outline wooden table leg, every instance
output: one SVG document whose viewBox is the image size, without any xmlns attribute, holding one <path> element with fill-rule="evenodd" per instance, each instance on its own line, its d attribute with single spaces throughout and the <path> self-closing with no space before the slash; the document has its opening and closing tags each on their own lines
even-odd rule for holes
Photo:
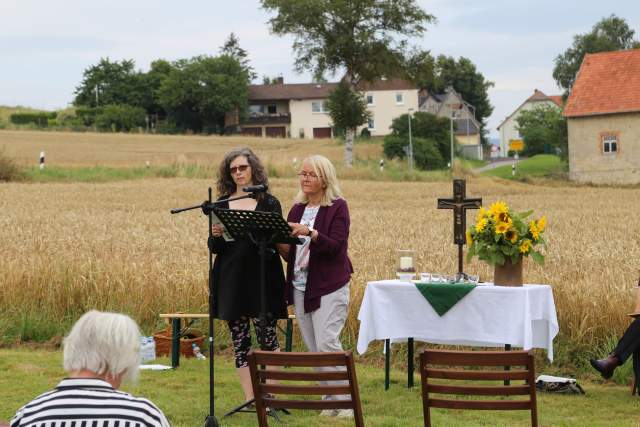
<svg viewBox="0 0 640 427">
<path fill-rule="evenodd" d="M 510 351 L 511 349 L 511 345 L 509 344 L 505 344 L 504 349 L 505 347 L 505 351 Z M 504 380 L 504 385 L 506 386 L 510 385 L 510 380 Z M 505 371 L 509 371 L 510 370 L 510 366 L 505 366 L 504 369 Z"/>
<path fill-rule="evenodd" d="M 180 333 L 181 323 L 179 318 L 171 318 L 172 328 L 172 341 L 171 352 L 172 368 L 176 368 L 179 367 L 180 347 Z"/>
<path fill-rule="evenodd" d="M 408 338 L 408 388 L 413 387 L 414 383 L 414 338 Z"/>
<path fill-rule="evenodd" d="M 388 390 L 390 382 L 389 373 L 390 375 L 390 339 L 386 339 L 385 342 L 385 371 L 384 390 Z"/>
<path fill-rule="evenodd" d="M 286 325 L 285 340 L 285 351 L 287 352 L 291 352 L 292 350 L 292 346 L 293 324 L 293 320 L 289 318 L 288 317 Z"/>
</svg>

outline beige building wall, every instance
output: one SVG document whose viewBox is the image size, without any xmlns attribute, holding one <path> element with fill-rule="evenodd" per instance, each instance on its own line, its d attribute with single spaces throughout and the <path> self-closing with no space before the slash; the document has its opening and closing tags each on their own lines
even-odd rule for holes
<svg viewBox="0 0 640 427">
<path fill-rule="evenodd" d="M 383 136 L 391 133 L 390 127 L 394 118 L 407 113 L 411 108 L 414 112 L 418 112 L 418 89 L 411 90 L 368 91 L 363 93 L 366 101 L 368 95 L 373 95 L 373 103 L 367 105 L 367 109 L 372 113 L 371 118 L 373 121 L 373 128 L 369 129 L 372 136 Z M 396 94 L 402 94 L 402 103 L 396 102 Z M 358 135 L 363 128 L 368 126 L 366 125 L 358 128 Z"/>
<path fill-rule="evenodd" d="M 464 135 L 455 135 L 455 137 L 460 145 L 480 145 L 480 136 L 477 132 L 476 134 Z"/>
<path fill-rule="evenodd" d="M 291 117 L 290 130 L 292 138 L 300 138 L 313 139 L 313 128 L 321 128 L 332 127 L 331 120 L 328 112 L 313 112 L 312 107 L 313 102 L 324 102 L 327 100 L 319 99 L 306 99 L 304 100 L 290 100 L 289 107 Z"/>
<path fill-rule="evenodd" d="M 640 183 L 640 113 L 632 113 L 575 118 L 568 118 L 569 167 L 570 179 L 579 182 L 601 184 L 635 184 Z M 604 153 L 602 147 L 602 137 L 603 133 L 614 133 L 618 135 L 618 149 L 616 154 Z"/>
<path fill-rule="evenodd" d="M 517 140 L 522 138 L 517 129 L 517 123 L 516 121 L 521 111 L 531 110 L 537 106 L 548 105 L 557 107 L 557 105 L 551 101 L 547 100 L 542 101 L 527 102 L 522 105 L 503 122 L 499 128 L 500 146 L 500 157 L 507 157 L 509 149 L 509 144 L 511 140 Z"/>
</svg>

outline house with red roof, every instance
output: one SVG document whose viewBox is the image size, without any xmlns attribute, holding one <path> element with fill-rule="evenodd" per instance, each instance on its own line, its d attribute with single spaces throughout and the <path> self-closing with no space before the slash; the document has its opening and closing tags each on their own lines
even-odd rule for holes
<svg viewBox="0 0 640 427">
<path fill-rule="evenodd" d="M 640 49 L 587 54 L 584 58 L 563 112 L 568 124 L 569 172 L 570 179 L 580 182 L 603 184 L 640 184 Z"/>
<path fill-rule="evenodd" d="M 328 138 L 333 137 L 332 122 L 325 104 L 330 93 L 337 87 L 338 83 L 285 84 L 281 77 L 273 84 L 250 85 L 248 98 L 249 110 L 246 119 L 239 125 L 237 117 L 228 117 L 227 125 L 237 126 L 242 134 L 261 137 Z M 370 83 L 362 83 L 358 89 L 365 99 L 371 116 L 367 124 L 358 129 L 367 128 L 372 136 L 381 136 L 391 133 L 390 126 L 394 118 L 412 111 L 418 111 L 418 88 L 404 79 L 386 78 Z"/>
<path fill-rule="evenodd" d="M 517 118 L 522 111 L 531 110 L 537 107 L 547 105 L 561 109 L 563 104 L 561 95 L 554 95 L 548 96 L 538 89 L 534 89 L 534 93 L 521 104 L 508 116 L 501 122 L 497 128 L 499 132 L 500 142 L 500 157 L 507 157 L 510 148 L 510 144 L 515 141 L 521 141 L 522 137 L 518 131 L 517 122 Z"/>
</svg>

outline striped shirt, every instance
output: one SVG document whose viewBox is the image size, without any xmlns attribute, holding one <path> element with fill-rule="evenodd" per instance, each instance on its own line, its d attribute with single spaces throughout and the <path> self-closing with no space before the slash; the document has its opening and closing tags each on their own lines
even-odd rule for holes
<svg viewBox="0 0 640 427">
<path fill-rule="evenodd" d="M 150 401 L 142 398 L 137 398 L 127 393 L 115 390 L 109 383 L 99 379 L 63 379 L 55 389 L 39 396 L 18 410 L 16 414 L 10 423 L 10 427 L 169 427 L 170 425 L 161 410 Z"/>
</svg>

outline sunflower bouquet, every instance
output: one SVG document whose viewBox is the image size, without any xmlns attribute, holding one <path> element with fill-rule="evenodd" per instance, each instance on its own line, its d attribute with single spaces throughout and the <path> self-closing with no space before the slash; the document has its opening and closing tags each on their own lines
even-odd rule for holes
<svg viewBox="0 0 640 427">
<path fill-rule="evenodd" d="M 533 211 L 519 213 L 511 212 L 505 202 L 499 201 L 490 206 L 488 210 L 484 208 L 480 208 L 474 225 L 468 228 L 466 232 L 466 239 L 468 247 L 467 258 L 468 262 L 474 255 L 492 265 L 503 265 L 508 257 L 515 265 L 523 256 L 531 256 L 536 263 L 543 265 L 545 256 L 536 248 L 540 246 L 547 247 L 543 236 L 546 226 L 546 217 L 544 216 L 537 220 L 529 219 Z"/>
</svg>

